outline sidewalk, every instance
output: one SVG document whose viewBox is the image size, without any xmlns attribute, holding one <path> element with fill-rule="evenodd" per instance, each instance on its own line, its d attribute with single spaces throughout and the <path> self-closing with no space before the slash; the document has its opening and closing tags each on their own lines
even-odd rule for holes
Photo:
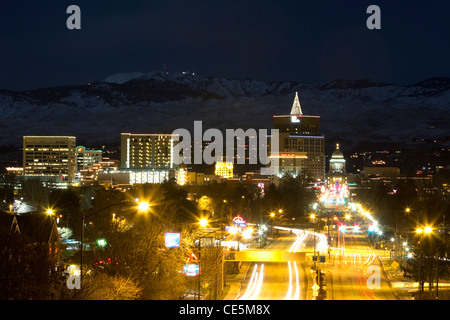
<svg viewBox="0 0 450 320">
<path fill-rule="evenodd" d="M 238 295 L 240 292 L 241 287 L 242 283 L 246 278 L 249 269 L 251 265 L 251 262 L 242 262 L 240 267 L 239 269 L 239 273 L 237 274 L 233 277 L 233 275 L 227 275 L 226 285 L 229 286 L 228 292 L 227 293 L 223 299 L 224 300 L 235 300 Z"/>
<path fill-rule="evenodd" d="M 382 265 L 387 280 L 391 288 L 393 289 L 400 300 L 414 300 L 414 294 L 417 293 L 419 287 L 419 283 L 411 279 L 404 277 L 402 272 L 399 267 L 394 268 L 390 265 L 394 262 L 387 257 L 380 257 L 380 261 Z M 450 288 L 450 283 L 440 281 L 439 286 L 439 290 L 441 294 L 447 296 Z M 424 285 L 425 292 L 427 292 L 428 286 L 428 281 Z M 433 290 L 436 290 L 435 284 L 433 284 Z"/>
</svg>

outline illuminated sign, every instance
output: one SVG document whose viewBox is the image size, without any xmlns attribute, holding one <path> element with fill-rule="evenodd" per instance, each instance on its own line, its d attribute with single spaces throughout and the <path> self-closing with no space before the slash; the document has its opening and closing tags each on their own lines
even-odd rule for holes
<svg viewBox="0 0 450 320">
<path fill-rule="evenodd" d="M 187 264 L 185 265 L 184 265 L 182 270 L 182 274 L 188 276 L 198 276 L 200 273 L 200 268 L 198 264 Z"/>
<path fill-rule="evenodd" d="M 180 245 L 180 233 L 166 233 L 164 234 L 165 238 L 165 244 L 166 248 L 178 248 Z"/>
<path fill-rule="evenodd" d="M 243 219 L 243 218 L 238 215 L 238 217 L 237 215 L 234 219 L 233 217 L 233 224 L 236 224 L 240 226 L 244 226 L 246 225 L 246 221 L 244 220 Z"/>
<path fill-rule="evenodd" d="M 198 258 L 192 251 L 191 254 L 189 258 L 188 258 L 186 263 L 188 264 L 192 261 L 198 261 Z"/>
</svg>

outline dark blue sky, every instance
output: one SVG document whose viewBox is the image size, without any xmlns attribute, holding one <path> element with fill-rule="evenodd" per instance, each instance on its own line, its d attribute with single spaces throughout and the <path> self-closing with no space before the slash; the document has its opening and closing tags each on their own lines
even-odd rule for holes
<svg viewBox="0 0 450 320">
<path fill-rule="evenodd" d="M 450 76 L 450 1 L 407 1 L 403 0 L 379 1 L 350 0 L 346 1 L 263 1 L 192 1 L 87 1 L 83 0 L 59 1 L 18 1 L 0 1 L 0 89 L 21 90 L 60 85 L 81 84 L 101 79 L 118 72 L 147 72 L 161 70 L 164 64 L 173 72 L 189 71 L 204 75 L 272 80 L 293 80 L 309 82 L 324 82 L 336 79 L 357 79 L 366 78 L 400 84 L 409 84 L 437 76 Z M 371 3 L 381 7 L 381 30 L 368 30 L 366 9 Z M 74 3 L 81 8 L 81 30 L 68 30 L 66 8 Z"/>
</svg>

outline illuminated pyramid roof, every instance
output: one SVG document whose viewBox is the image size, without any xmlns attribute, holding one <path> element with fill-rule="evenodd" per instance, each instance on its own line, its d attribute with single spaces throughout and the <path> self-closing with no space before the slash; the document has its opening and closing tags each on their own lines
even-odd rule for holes
<svg viewBox="0 0 450 320">
<path fill-rule="evenodd" d="M 301 107 L 298 96 L 298 92 L 296 92 L 295 98 L 293 103 L 291 111 L 291 115 L 301 115 L 303 114 L 301 108 Z"/>
</svg>

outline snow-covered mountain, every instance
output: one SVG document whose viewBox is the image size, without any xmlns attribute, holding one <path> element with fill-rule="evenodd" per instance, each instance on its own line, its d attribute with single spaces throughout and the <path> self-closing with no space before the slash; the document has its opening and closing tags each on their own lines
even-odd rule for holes
<svg viewBox="0 0 450 320">
<path fill-rule="evenodd" d="M 272 116 L 276 114 L 289 114 L 296 92 L 298 92 L 303 113 L 309 115 L 321 115 L 321 130 L 328 139 L 338 139 L 354 145 L 366 141 L 389 143 L 409 143 L 416 138 L 438 140 L 448 143 L 450 138 L 449 122 L 450 116 L 450 78 L 434 78 L 410 85 L 397 85 L 366 80 L 350 81 L 338 80 L 323 84 L 315 84 L 290 81 L 280 82 L 245 79 L 231 79 L 207 77 L 190 73 L 136 73 L 114 74 L 100 81 L 84 85 L 46 88 L 29 91 L 16 91 L 0 90 L 1 133 L 0 145 L 21 145 L 23 135 L 74 135 L 79 140 L 86 141 L 87 145 L 120 141 L 120 132 L 144 133 L 171 132 L 178 128 L 192 128 L 194 120 L 202 120 L 204 130 L 209 127 L 222 129 L 231 128 L 272 128 Z"/>
</svg>

